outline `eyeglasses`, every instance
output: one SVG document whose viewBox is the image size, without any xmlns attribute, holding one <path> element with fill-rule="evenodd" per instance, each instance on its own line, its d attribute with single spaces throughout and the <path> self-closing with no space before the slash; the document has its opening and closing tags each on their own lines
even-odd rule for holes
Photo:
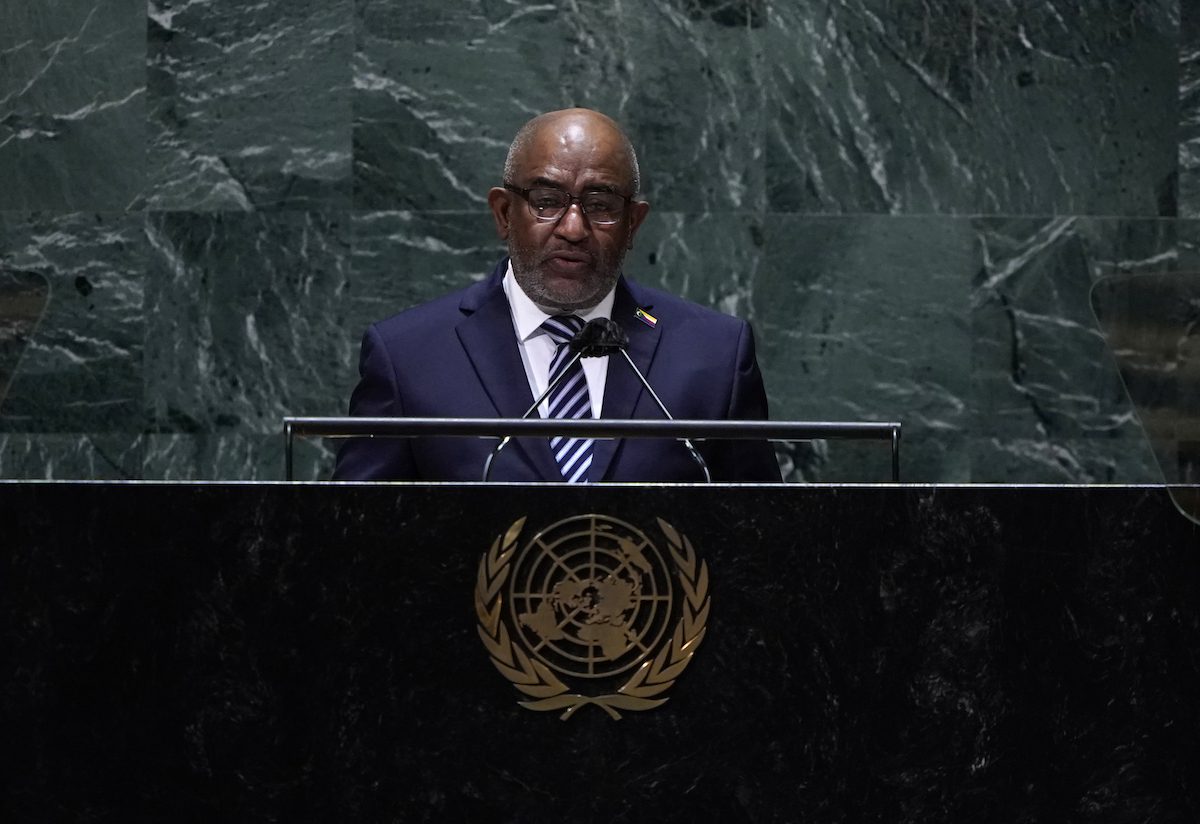
<svg viewBox="0 0 1200 824">
<path fill-rule="evenodd" d="M 527 201 L 531 214 L 538 220 L 544 222 L 552 222 L 560 220 L 574 202 L 579 204 L 581 211 L 590 223 L 601 225 L 616 224 L 622 217 L 626 207 L 633 197 L 605 191 L 584 192 L 579 198 L 559 189 L 537 187 L 528 189 L 505 183 L 504 188 L 520 195 Z"/>
</svg>

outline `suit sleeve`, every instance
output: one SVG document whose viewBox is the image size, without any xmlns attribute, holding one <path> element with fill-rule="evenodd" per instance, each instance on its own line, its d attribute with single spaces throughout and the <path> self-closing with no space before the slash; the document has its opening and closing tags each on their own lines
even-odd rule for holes
<svg viewBox="0 0 1200 824">
<path fill-rule="evenodd" d="M 352 438 L 345 441 L 339 451 L 332 480 L 347 481 L 402 480 L 419 479 L 412 453 L 410 438 Z M 394 363 L 376 328 L 372 325 L 364 335 L 361 347 L 359 366 L 360 380 L 351 396 L 349 414 L 353 416 L 372 417 L 403 417 L 403 408 Z"/>
<path fill-rule="evenodd" d="M 732 420 L 768 420 L 768 403 L 762 375 L 757 362 L 753 331 L 748 323 L 743 322 L 738 340 L 733 383 L 727 417 Z M 782 483 L 779 466 L 772 447 L 768 441 L 729 440 L 724 442 L 719 453 L 719 471 L 714 473 L 714 480 L 742 483 Z"/>
</svg>

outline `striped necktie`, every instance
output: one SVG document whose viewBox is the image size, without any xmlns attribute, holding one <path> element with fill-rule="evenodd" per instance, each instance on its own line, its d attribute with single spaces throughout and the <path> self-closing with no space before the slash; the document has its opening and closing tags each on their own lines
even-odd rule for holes
<svg viewBox="0 0 1200 824">
<path fill-rule="evenodd" d="M 549 369 L 549 381 L 552 385 L 561 373 L 566 373 L 548 396 L 548 417 L 563 419 L 592 419 L 591 402 L 585 375 L 580 361 L 571 362 L 574 356 L 567 344 L 584 326 L 584 321 L 574 314 L 549 317 L 540 327 L 549 334 L 557 347 Z M 555 437 L 550 439 L 550 446 L 563 478 L 570 483 L 586 482 L 592 458 L 593 439 Z"/>
</svg>

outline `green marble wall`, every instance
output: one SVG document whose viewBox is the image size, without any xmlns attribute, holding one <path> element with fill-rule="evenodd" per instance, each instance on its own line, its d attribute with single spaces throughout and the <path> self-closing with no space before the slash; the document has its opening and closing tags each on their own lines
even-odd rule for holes
<svg viewBox="0 0 1200 824">
<path fill-rule="evenodd" d="M 754 322 L 775 419 L 902 419 L 906 480 L 938 482 L 1138 482 L 1199 477 L 1200 436 L 1200 301 L 1195 284 L 1200 226 L 1200 14 L 1173 1 L 849 0 L 651 0 L 645 3 L 531 3 L 484 0 L 269 0 L 254 5 L 226 0 L 63 0 L 0 7 L 0 478 L 278 479 L 282 472 L 281 416 L 342 414 L 355 377 L 358 340 L 368 322 L 482 276 L 502 252 L 484 207 L 513 131 L 534 112 L 575 104 L 600 108 L 626 124 L 640 152 L 651 215 L 626 272 Z M 793 480 L 884 479 L 888 456 L 875 445 L 799 444 L 782 456 Z M 318 478 L 330 468 L 330 450 L 307 443 L 301 473 Z M 1148 302 L 1140 285 L 1171 281 Z"/>
</svg>

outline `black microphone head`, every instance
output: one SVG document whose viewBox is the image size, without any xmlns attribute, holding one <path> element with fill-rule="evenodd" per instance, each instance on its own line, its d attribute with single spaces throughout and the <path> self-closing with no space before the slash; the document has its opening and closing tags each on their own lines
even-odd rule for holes
<svg viewBox="0 0 1200 824">
<path fill-rule="evenodd" d="M 616 353 L 628 347 L 628 337 L 620 325 L 607 318 L 595 318 L 587 323 L 583 328 L 569 343 L 570 351 L 579 354 L 583 357 L 598 357 Z"/>
</svg>

